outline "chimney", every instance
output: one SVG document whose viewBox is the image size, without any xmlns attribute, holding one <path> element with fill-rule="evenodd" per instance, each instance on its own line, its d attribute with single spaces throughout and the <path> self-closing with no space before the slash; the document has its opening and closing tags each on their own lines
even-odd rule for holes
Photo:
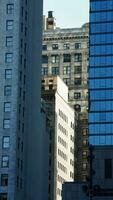
<svg viewBox="0 0 113 200">
<path fill-rule="evenodd" d="M 53 11 L 48 11 L 48 16 L 46 20 L 46 30 L 54 30 L 56 27 L 55 19 L 53 15 Z"/>
</svg>

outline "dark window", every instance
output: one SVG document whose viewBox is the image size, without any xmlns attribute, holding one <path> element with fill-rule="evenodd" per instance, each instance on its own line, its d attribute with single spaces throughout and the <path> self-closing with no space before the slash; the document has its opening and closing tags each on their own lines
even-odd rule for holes
<svg viewBox="0 0 113 200">
<path fill-rule="evenodd" d="M 4 136 L 2 142 L 2 147 L 5 148 L 9 148 L 10 144 L 10 137 L 8 136 Z"/>
<path fill-rule="evenodd" d="M 13 37 L 11 36 L 7 36 L 6 39 L 6 47 L 12 47 L 13 45 Z"/>
<path fill-rule="evenodd" d="M 6 53 L 5 56 L 5 62 L 8 63 L 12 63 L 13 61 L 13 53 Z"/>
<path fill-rule="evenodd" d="M 80 99 L 81 97 L 81 93 L 76 93 L 75 91 L 74 95 L 74 99 Z"/>
<path fill-rule="evenodd" d="M 42 62 L 43 64 L 47 64 L 48 62 L 48 56 L 47 55 L 43 55 L 42 58 Z"/>
<path fill-rule="evenodd" d="M 70 85 L 70 78 L 64 78 L 63 80 L 66 85 Z"/>
<path fill-rule="evenodd" d="M 8 200 L 7 197 L 7 193 L 0 193 L 0 200 Z"/>
<path fill-rule="evenodd" d="M 12 20 L 7 20 L 6 23 L 6 30 L 12 30 L 13 29 L 13 25 L 14 21 Z"/>
<path fill-rule="evenodd" d="M 47 45 L 42 45 L 42 49 L 43 51 L 47 50 Z"/>
<path fill-rule="evenodd" d="M 14 10 L 14 4 L 7 4 L 7 14 L 13 14 Z"/>
<path fill-rule="evenodd" d="M 5 86 L 4 89 L 4 96 L 11 96 L 12 90 L 11 86 Z"/>
<path fill-rule="evenodd" d="M 69 54 L 64 54 L 63 57 L 63 62 L 71 62 L 71 55 Z"/>
<path fill-rule="evenodd" d="M 11 119 L 4 119 L 3 122 L 3 128 L 5 129 L 9 129 L 11 124 L 9 123 L 11 123 L 10 120 Z"/>
<path fill-rule="evenodd" d="M 8 174 L 1 174 L 1 186 L 8 186 Z"/>
<path fill-rule="evenodd" d="M 74 69 L 74 74 L 78 74 L 82 72 L 82 66 L 75 66 Z"/>
<path fill-rule="evenodd" d="M 64 46 L 64 50 L 69 49 L 70 49 L 70 44 L 69 43 L 65 43 Z"/>
<path fill-rule="evenodd" d="M 51 56 L 52 62 L 53 63 L 58 63 L 59 61 L 59 55 L 53 55 Z"/>
<path fill-rule="evenodd" d="M 77 112 L 80 112 L 81 110 L 81 106 L 79 104 L 75 104 L 75 106 L 74 107 Z"/>
<path fill-rule="evenodd" d="M 75 43 L 75 49 L 80 49 L 81 47 L 81 43 Z"/>
<path fill-rule="evenodd" d="M 71 72 L 71 67 L 69 66 L 64 66 L 63 69 L 63 74 L 65 75 L 69 75 Z"/>
<path fill-rule="evenodd" d="M 48 67 L 42 67 L 42 75 L 47 75 L 48 73 Z"/>
<path fill-rule="evenodd" d="M 77 62 L 81 62 L 82 60 L 82 54 L 80 53 L 78 53 L 74 55 L 74 61 Z"/>
<path fill-rule="evenodd" d="M 2 161 L 1 165 L 4 169 L 5 168 L 9 166 L 9 157 L 7 156 L 2 156 Z"/>
<path fill-rule="evenodd" d="M 76 85 L 81 85 L 81 78 L 75 78 L 74 83 Z"/>
<path fill-rule="evenodd" d="M 105 166 L 105 179 L 111 179 L 112 177 L 112 159 L 106 159 L 104 160 Z"/>
<path fill-rule="evenodd" d="M 58 44 L 52 44 L 52 48 L 53 50 L 57 50 L 58 48 Z"/>
<path fill-rule="evenodd" d="M 12 77 L 12 69 L 6 69 L 5 72 L 5 79 L 11 79 Z"/>
<path fill-rule="evenodd" d="M 11 102 L 4 102 L 4 112 L 11 112 Z"/>
<path fill-rule="evenodd" d="M 58 75 L 59 73 L 59 67 L 52 67 L 52 74 L 54 75 Z"/>
</svg>

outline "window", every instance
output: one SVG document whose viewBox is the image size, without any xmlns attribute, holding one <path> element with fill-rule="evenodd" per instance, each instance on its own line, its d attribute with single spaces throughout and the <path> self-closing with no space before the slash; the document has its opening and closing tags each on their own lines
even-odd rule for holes
<svg viewBox="0 0 113 200">
<path fill-rule="evenodd" d="M 74 56 L 74 61 L 77 62 L 81 62 L 82 60 L 82 54 L 80 53 L 76 54 Z"/>
<path fill-rule="evenodd" d="M 111 179 L 112 177 L 112 159 L 105 159 L 104 161 L 104 165 L 105 167 L 104 166 L 105 179 Z"/>
<path fill-rule="evenodd" d="M 0 200 L 8 200 L 7 197 L 7 193 L 0 193 Z"/>
<path fill-rule="evenodd" d="M 88 145 L 88 141 L 85 139 L 84 138 L 83 143 L 84 146 Z"/>
<path fill-rule="evenodd" d="M 47 55 L 43 55 L 42 58 L 42 62 L 43 64 L 47 64 L 48 62 L 48 56 Z"/>
<path fill-rule="evenodd" d="M 47 75 L 48 73 L 48 67 L 42 67 L 42 75 Z"/>
<path fill-rule="evenodd" d="M 70 85 L 70 78 L 64 78 L 63 80 L 66 85 Z"/>
<path fill-rule="evenodd" d="M 2 165 L 0 165 L 4 168 L 5 168 L 9 166 L 9 156 L 2 156 Z"/>
<path fill-rule="evenodd" d="M 63 69 L 63 74 L 65 75 L 69 75 L 71 73 L 71 69 L 70 66 L 64 66 Z"/>
<path fill-rule="evenodd" d="M 77 92 L 79 93 L 75 92 L 74 95 L 74 99 L 80 99 L 81 97 L 81 93 Z"/>
<path fill-rule="evenodd" d="M 74 180 L 74 173 L 70 172 L 70 178 L 73 178 Z"/>
<path fill-rule="evenodd" d="M 47 50 L 47 45 L 42 45 L 42 49 L 43 51 Z"/>
<path fill-rule="evenodd" d="M 52 74 L 54 75 L 58 75 L 59 73 L 59 67 L 52 67 Z"/>
<path fill-rule="evenodd" d="M 87 156 L 87 151 L 83 151 L 82 154 L 83 156 Z"/>
<path fill-rule="evenodd" d="M 4 102 L 4 112 L 11 112 L 11 102 Z"/>
<path fill-rule="evenodd" d="M 74 80 L 74 84 L 78 86 L 79 85 L 81 85 L 81 78 L 75 78 Z"/>
<path fill-rule="evenodd" d="M 5 129 L 9 129 L 10 127 L 10 119 L 4 119 L 3 122 L 3 128 Z"/>
<path fill-rule="evenodd" d="M 87 128 L 83 128 L 82 130 L 82 134 L 83 136 L 87 136 L 88 134 L 88 129 Z"/>
<path fill-rule="evenodd" d="M 69 43 L 65 43 L 64 46 L 64 50 L 69 49 L 70 49 L 70 44 Z"/>
<path fill-rule="evenodd" d="M 6 53 L 5 56 L 5 62 L 8 63 L 12 63 L 13 61 L 13 53 Z"/>
<path fill-rule="evenodd" d="M 80 49 L 81 47 L 81 43 L 75 43 L 75 49 Z"/>
<path fill-rule="evenodd" d="M 6 23 L 6 30 L 13 30 L 13 25 L 14 21 L 12 20 L 7 20 Z"/>
<path fill-rule="evenodd" d="M 75 104 L 74 109 L 76 110 L 74 111 L 80 112 L 81 110 L 81 106 L 79 104 Z"/>
<path fill-rule="evenodd" d="M 14 4 L 7 4 L 7 14 L 13 14 L 14 10 Z"/>
<path fill-rule="evenodd" d="M 52 48 L 53 50 L 57 50 L 58 48 L 58 44 L 52 44 Z"/>
<path fill-rule="evenodd" d="M 69 54 L 63 54 L 63 62 L 71 62 L 71 55 Z"/>
<path fill-rule="evenodd" d="M 58 63 L 59 61 L 59 55 L 53 55 L 51 56 L 52 62 L 53 63 Z"/>
<path fill-rule="evenodd" d="M 5 79 L 11 79 L 12 77 L 12 69 L 6 69 L 5 72 Z"/>
<path fill-rule="evenodd" d="M 70 152 L 73 154 L 74 154 L 74 150 L 71 146 L 70 148 Z"/>
<path fill-rule="evenodd" d="M 1 174 L 1 186 L 8 186 L 8 174 Z"/>
<path fill-rule="evenodd" d="M 74 69 L 74 74 L 78 74 L 82 72 L 82 66 L 75 66 Z"/>
<path fill-rule="evenodd" d="M 10 137 L 9 136 L 5 136 L 3 137 L 2 146 L 4 148 L 9 148 L 10 142 Z"/>
<path fill-rule="evenodd" d="M 9 86 L 5 86 L 4 89 L 4 96 L 11 96 L 12 90 L 12 89 L 10 85 Z"/>
<path fill-rule="evenodd" d="M 86 170 L 87 166 L 87 163 L 84 163 L 82 164 L 83 170 Z"/>
<path fill-rule="evenodd" d="M 6 47 L 12 47 L 13 45 L 13 37 L 11 36 L 7 36 L 6 39 Z"/>
</svg>

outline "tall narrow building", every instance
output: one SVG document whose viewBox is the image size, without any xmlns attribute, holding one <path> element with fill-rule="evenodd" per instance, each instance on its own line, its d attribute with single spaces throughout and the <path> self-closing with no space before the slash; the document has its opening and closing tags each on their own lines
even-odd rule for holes
<svg viewBox="0 0 113 200">
<path fill-rule="evenodd" d="M 43 33 L 43 40 L 42 63 L 42 76 L 45 77 L 52 75 L 52 76 L 59 75 L 60 77 L 65 83 L 68 87 L 69 91 L 69 95 L 68 97 L 70 106 L 73 106 L 76 111 L 80 114 L 78 120 L 79 126 L 76 133 L 77 134 L 76 147 L 76 160 L 80 164 L 77 166 L 76 164 L 75 175 L 75 180 L 86 180 L 86 169 L 88 146 L 87 142 L 88 140 L 87 128 L 88 126 L 87 122 L 88 90 L 87 82 L 88 62 L 88 48 L 89 24 L 87 23 L 82 26 L 83 27 L 77 28 L 57 28 L 55 18 L 52 11 L 48 11 L 48 16 L 46 20 L 46 28 Z"/>
<path fill-rule="evenodd" d="M 45 101 L 47 109 L 48 122 L 48 126 L 50 130 L 49 133 L 49 172 L 48 181 L 49 185 L 48 190 L 48 200 L 61 200 L 62 198 L 62 184 L 66 181 L 73 181 L 74 179 L 74 134 L 75 120 L 74 109 L 68 105 L 68 88 L 58 76 L 49 76 L 47 77 L 43 77 L 42 80 L 42 97 Z"/>
<path fill-rule="evenodd" d="M 40 88 L 41 54 L 41 40 L 42 18 L 42 0 L 15 0 L 7 1 L 1 0 L 0 3 L 0 74 L 0 143 L 0 199 L 3 200 L 26 200 L 41 199 L 39 192 L 41 176 L 39 172 L 40 162 L 38 161 L 40 150 L 39 142 L 41 138 L 40 127 Z"/>
<path fill-rule="evenodd" d="M 90 51 L 89 74 L 89 139 L 91 144 L 96 145 L 112 145 L 113 143 L 113 58 L 112 60 L 113 54 L 113 0 L 101 0 L 97 1 L 95 0 L 91 0 L 90 3 Z"/>
</svg>

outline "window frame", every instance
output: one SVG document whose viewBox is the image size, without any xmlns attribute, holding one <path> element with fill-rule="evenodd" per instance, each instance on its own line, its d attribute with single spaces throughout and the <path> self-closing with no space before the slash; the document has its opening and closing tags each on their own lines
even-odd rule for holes
<svg viewBox="0 0 113 200">
<path fill-rule="evenodd" d="M 1 167 L 4 168 L 8 168 L 9 166 L 9 156 L 7 155 L 3 155 L 2 158 L 1 163 Z M 4 161 L 4 158 L 8 158 L 6 159 Z"/>
<path fill-rule="evenodd" d="M 6 36 L 6 47 L 13 47 L 13 36 Z"/>
<path fill-rule="evenodd" d="M 10 129 L 11 125 L 11 120 L 9 119 L 3 119 L 3 128 L 6 129 Z"/>
<path fill-rule="evenodd" d="M 2 148 L 5 149 L 9 148 L 10 146 L 10 136 L 3 136 L 2 141 Z M 6 142 L 5 139 L 8 139 Z"/>
<path fill-rule="evenodd" d="M 4 112 L 11 112 L 11 102 L 4 102 Z M 8 105 L 10 106 L 7 106 Z"/>
<path fill-rule="evenodd" d="M 7 80 L 12 79 L 12 69 L 5 69 L 5 79 Z M 9 72 L 11 73 L 8 73 Z"/>
<path fill-rule="evenodd" d="M 1 174 L 1 186 L 8 186 L 8 174 L 4 173 L 6 174 Z"/>
<path fill-rule="evenodd" d="M 13 30 L 14 26 L 14 20 L 6 20 L 6 31 L 8 31 Z"/>
<path fill-rule="evenodd" d="M 14 3 L 8 3 L 6 6 L 6 13 L 9 14 L 14 14 Z"/>
<path fill-rule="evenodd" d="M 12 63 L 13 61 L 13 53 L 5 53 L 5 63 L 8 64 Z"/>
<path fill-rule="evenodd" d="M 4 87 L 4 96 L 11 96 L 12 94 L 12 86 L 11 85 L 7 85 L 5 86 Z"/>
</svg>

